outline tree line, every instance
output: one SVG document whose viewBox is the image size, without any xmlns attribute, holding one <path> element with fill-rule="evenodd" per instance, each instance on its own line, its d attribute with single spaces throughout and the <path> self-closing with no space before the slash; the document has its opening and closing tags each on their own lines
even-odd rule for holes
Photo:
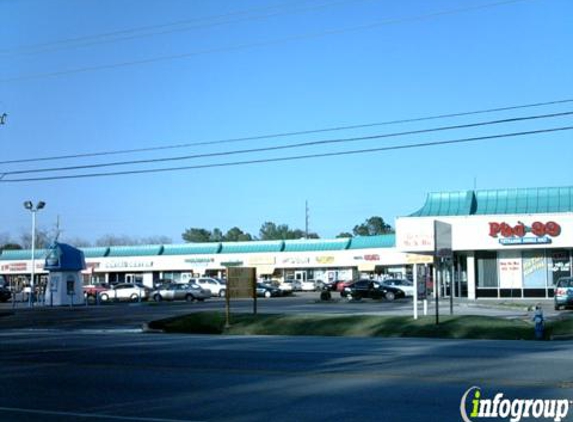
<svg viewBox="0 0 573 422">
<path fill-rule="evenodd" d="M 286 224 L 277 224 L 273 222 L 264 222 L 260 228 L 257 236 L 252 235 L 244 231 L 238 227 L 234 227 L 223 233 L 218 227 L 212 230 L 208 230 L 203 228 L 189 228 L 181 235 L 184 241 L 192 243 L 197 243 L 229 241 L 284 240 L 300 239 L 303 238 L 316 239 L 320 238 L 318 234 L 311 232 L 307 233 L 303 230 L 297 228 L 292 229 Z M 372 216 L 360 224 L 355 225 L 351 232 L 343 232 L 336 236 L 338 238 L 361 236 L 371 236 L 392 233 L 394 233 L 394 229 L 379 216 Z"/>
<path fill-rule="evenodd" d="M 252 235 L 235 226 L 225 232 L 217 228 L 210 230 L 202 228 L 188 228 L 182 234 L 182 239 L 186 242 L 200 243 L 213 242 L 224 242 L 270 240 L 289 240 L 305 238 L 316 239 L 320 238 L 318 234 L 313 232 L 307 233 L 303 230 L 297 228 L 293 229 L 286 224 L 277 224 L 273 222 L 265 222 L 261 226 L 257 235 Z M 57 230 L 50 230 L 39 228 L 36 232 L 36 249 L 42 249 L 48 247 L 51 242 L 58 237 L 61 241 L 78 247 L 107 246 L 121 246 L 151 244 L 169 244 L 173 243 L 170 237 L 164 236 L 137 237 L 122 235 L 105 235 L 99 238 L 93 243 L 81 238 L 73 237 L 60 237 Z M 338 238 L 360 236 L 370 236 L 394 233 L 394 229 L 379 216 L 374 216 L 367 219 L 362 223 L 355 225 L 351 231 L 343 232 L 336 236 Z M 22 234 L 19 239 L 15 240 L 5 233 L 0 233 L 0 250 L 21 249 L 31 249 L 32 237 L 30 233 Z"/>
</svg>

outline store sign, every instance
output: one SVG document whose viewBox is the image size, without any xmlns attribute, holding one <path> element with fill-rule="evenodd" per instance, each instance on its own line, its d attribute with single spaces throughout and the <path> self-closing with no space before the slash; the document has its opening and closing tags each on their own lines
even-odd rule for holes
<svg viewBox="0 0 573 422">
<path fill-rule="evenodd" d="M 214 258 L 188 258 L 190 259 L 185 259 L 185 262 L 191 264 L 201 266 L 207 266 L 212 263 L 214 262 Z"/>
<path fill-rule="evenodd" d="M 310 262 L 310 258 L 306 257 L 287 257 L 282 259 L 282 264 L 289 265 L 302 265 L 309 264 Z"/>
<path fill-rule="evenodd" d="M 550 244 L 553 240 L 550 238 L 559 236 L 561 232 L 561 227 L 558 223 L 551 221 L 545 223 L 536 221 L 530 227 L 521 222 L 513 226 L 504 222 L 489 222 L 489 237 L 498 238 L 500 244 L 505 245 L 541 244 Z"/>
<path fill-rule="evenodd" d="M 380 255 L 376 254 L 364 254 L 366 255 L 353 256 L 354 260 L 356 260 L 363 261 L 361 260 L 368 261 L 380 261 Z"/>
<path fill-rule="evenodd" d="M 110 261 L 103 263 L 103 268 L 109 269 L 138 268 L 149 268 L 153 267 L 153 261 L 133 261 L 117 260 L 113 260 L 115 261 Z"/>
<path fill-rule="evenodd" d="M 326 265 L 329 264 L 333 264 L 335 260 L 335 257 L 333 256 L 319 256 L 315 258 L 315 259 L 318 264 Z"/>
</svg>

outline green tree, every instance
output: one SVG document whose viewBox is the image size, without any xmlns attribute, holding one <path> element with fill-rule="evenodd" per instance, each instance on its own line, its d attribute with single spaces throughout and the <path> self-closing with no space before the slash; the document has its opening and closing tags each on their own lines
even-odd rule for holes
<svg viewBox="0 0 573 422">
<path fill-rule="evenodd" d="M 347 232 L 342 232 L 335 237 L 337 238 L 351 238 L 354 236 L 351 233 Z"/>
<path fill-rule="evenodd" d="M 395 233 L 393 229 L 389 224 L 385 223 L 382 217 L 377 216 L 373 216 L 367 219 L 366 219 L 364 223 L 355 226 L 352 233 L 356 236 L 372 236 L 386 234 L 391 233 Z"/>
<path fill-rule="evenodd" d="M 241 229 L 237 227 L 232 227 L 234 228 L 229 229 L 225 235 L 224 238 L 225 241 L 249 241 L 253 240 L 251 235 L 247 233 L 244 233 Z"/>
<path fill-rule="evenodd" d="M 290 229 L 288 225 L 284 224 L 278 225 L 272 222 L 265 222 L 261 227 L 259 232 L 259 236 L 260 240 L 289 240 L 296 239 L 305 238 L 306 236 L 304 231 L 299 229 Z M 318 234 L 314 233 L 309 233 L 308 238 L 319 238 Z"/>
<path fill-rule="evenodd" d="M 224 240 L 224 236 L 222 232 L 219 228 L 214 228 L 210 236 L 210 241 L 215 242 L 220 242 Z"/>
<path fill-rule="evenodd" d="M 208 230 L 200 228 L 190 228 L 185 231 L 182 235 L 183 240 L 187 242 L 197 243 L 201 243 L 210 242 L 211 240 L 212 233 Z"/>
</svg>

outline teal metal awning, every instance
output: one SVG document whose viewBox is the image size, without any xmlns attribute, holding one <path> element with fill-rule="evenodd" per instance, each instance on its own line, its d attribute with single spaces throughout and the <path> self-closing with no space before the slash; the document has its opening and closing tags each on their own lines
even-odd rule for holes
<svg viewBox="0 0 573 422">
<path fill-rule="evenodd" d="M 113 246 L 109 248 L 108 257 L 117 257 L 140 256 L 155 256 L 160 254 L 163 250 L 163 245 L 139 245 L 135 246 Z"/>
<path fill-rule="evenodd" d="M 174 244 L 164 245 L 162 255 L 183 255 L 206 254 L 216 254 L 220 252 L 221 248 L 221 244 L 217 242 L 218 243 L 196 243 L 178 244 Z"/>
<path fill-rule="evenodd" d="M 5 261 L 10 260 L 28 260 L 32 259 L 32 253 L 30 249 L 24 249 L 20 250 L 4 250 L 0 255 L 0 259 Z M 47 257 L 48 251 L 47 249 L 36 249 L 34 255 L 35 259 L 43 259 Z"/>
<path fill-rule="evenodd" d="M 108 255 L 110 247 L 90 247 L 88 248 L 79 248 L 83 251 L 85 258 L 95 258 L 104 257 Z"/>
<path fill-rule="evenodd" d="M 281 252 L 284 248 L 284 241 L 280 240 L 276 241 L 260 241 L 238 242 L 223 242 L 222 247 L 220 253 L 262 253 Z"/>
<path fill-rule="evenodd" d="M 422 208 L 409 216 L 416 217 L 459 216 L 509 214 L 529 214 L 573 212 L 573 187 L 550 187 L 548 188 L 530 188 L 485 190 L 452 192 L 437 192 L 428 194 L 426 201 Z"/>
<path fill-rule="evenodd" d="M 317 251 L 322 251 L 343 250 L 348 249 L 350 242 L 350 238 L 341 238 L 332 240 L 312 239 L 290 240 L 285 240 L 284 252 L 294 252 Z"/>
<path fill-rule="evenodd" d="M 387 235 L 367 236 L 363 236 L 351 238 L 349 249 L 358 249 L 381 248 L 388 248 L 395 247 L 395 234 L 385 234 Z"/>
</svg>

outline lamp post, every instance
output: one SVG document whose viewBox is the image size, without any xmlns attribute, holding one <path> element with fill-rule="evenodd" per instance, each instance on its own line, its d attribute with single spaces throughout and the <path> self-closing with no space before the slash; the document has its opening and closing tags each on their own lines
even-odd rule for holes
<svg viewBox="0 0 573 422">
<path fill-rule="evenodd" d="M 32 214 L 32 243 L 31 248 L 32 258 L 31 281 L 30 288 L 29 303 L 29 307 L 32 307 L 32 300 L 35 288 L 35 255 L 36 233 L 36 213 L 45 207 L 46 203 L 40 200 L 34 208 L 32 201 L 24 201 L 24 207 L 29 210 Z"/>
</svg>

